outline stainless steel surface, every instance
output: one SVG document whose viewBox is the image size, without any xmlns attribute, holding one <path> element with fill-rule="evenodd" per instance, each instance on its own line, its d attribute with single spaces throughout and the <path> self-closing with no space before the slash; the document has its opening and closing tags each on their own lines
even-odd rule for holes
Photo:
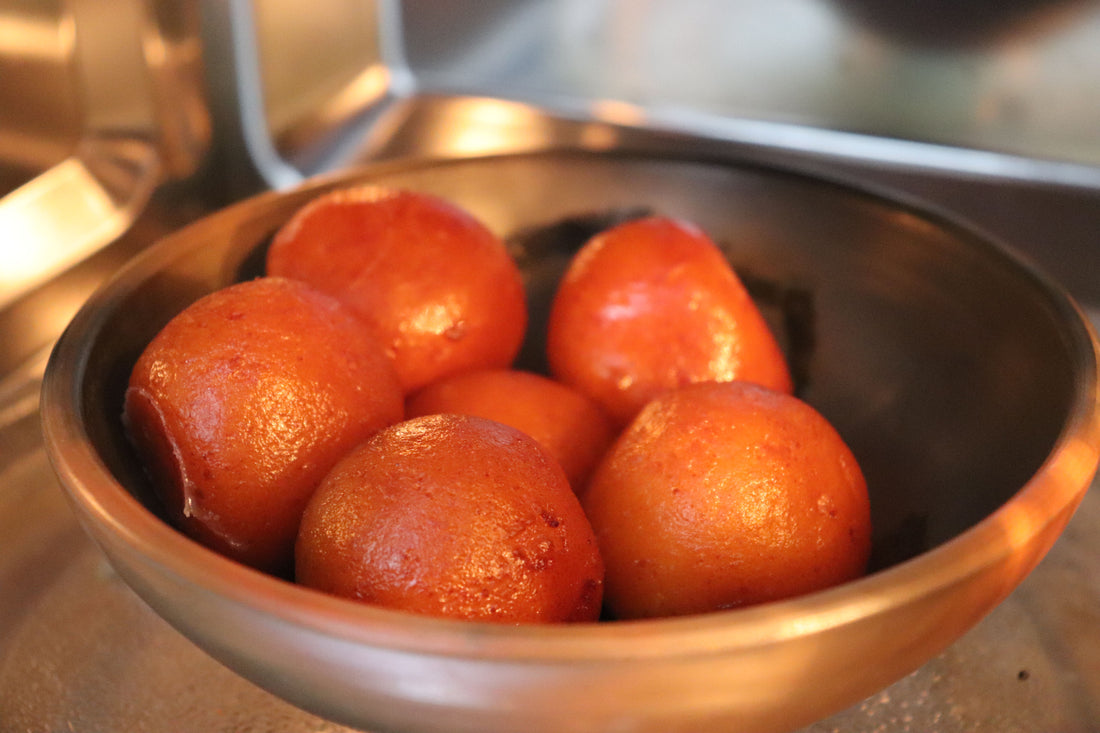
<svg viewBox="0 0 1100 733">
<path fill-rule="evenodd" d="M 401 55 L 400 30 L 395 0 L 318 0 L 304 17 L 299 7 L 288 3 L 254 3 L 247 0 L 212 1 L 203 3 L 202 39 L 210 89 L 211 111 L 215 126 L 213 159 L 239 180 L 229 182 L 228 195 L 238 196 L 255 190 L 257 186 L 280 188 L 295 185 L 304 177 L 348 164 L 342 148 L 341 131 L 352 127 L 361 132 L 371 123 L 376 108 L 409 92 L 412 82 Z"/>
<path fill-rule="evenodd" d="M 681 151 L 684 138 L 650 134 L 651 127 L 691 131 L 704 138 L 700 148 L 817 171 L 911 195 L 977 224 L 1035 261 L 1089 307 L 1100 303 L 1100 167 L 1100 5 L 1086 0 L 1019 0 L 985 5 L 799 0 L 770 3 L 626 3 L 615 0 L 458 0 L 454 2 L 319 0 L 304 14 L 300 4 L 277 0 L 188 3 L 124 1 L 116 18 L 88 0 L 0 0 L 0 197 L 59 164 L 68 189 L 115 209 L 92 223 L 104 250 L 67 243 L 68 260 L 44 251 L 36 266 L 60 274 L 45 283 L 39 274 L 0 291 L 0 601 L 0 730 L 333 730 L 337 728 L 276 700 L 209 659 L 158 619 L 113 576 L 78 528 L 45 464 L 38 432 L 37 383 L 45 351 L 89 292 L 124 260 L 171 230 L 246 192 L 374 158 L 467 154 L 569 143 L 599 147 L 630 142 Z M 811 731 L 1091 731 L 1100 729 L 1099 509 L 1094 489 L 1048 557 L 1024 584 L 973 631 L 922 670 Z M 559 124 L 519 103 L 533 100 L 583 124 Z M 4 240 L 0 252 L 24 254 L 42 244 Z M 110 238 L 138 210 L 143 196 L 149 201 L 119 240 Z M 290 176 L 272 176 L 264 149 Z M 114 125 L 122 100 L 133 125 Z M 226 34 L 255 32 L 236 45 Z"/>
<path fill-rule="evenodd" d="M 906 2 L 892 0 L 777 0 L 768 3 L 684 0 L 637 3 L 626 0 L 453 1 L 405 0 L 407 59 L 424 89 L 446 89 L 506 96 L 622 101 L 644 109 L 687 109 L 725 120 L 777 122 L 812 129 L 856 133 L 883 140 L 916 141 L 960 149 L 992 151 L 1025 158 L 1100 165 L 1100 145 L 1096 133 L 1100 109 L 1100 5 L 1092 0 L 1004 0 L 996 3 Z"/>
<path fill-rule="evenodd" d="M 1096 467 L 1100 429 L 1095 342 L 1071 303 L 1005 254 L 949 222 L 829 183 L 734 161 L 612 151 L 605 154 L 559 152 L 379 166 L 360 174 L 246 202 L 171 235 L 84 309 L 59 343 L 44 383 L 42 412 L 49 452 L 78 513 L 127 583 L 185 635 L 248 679 L 328 718 L 363 726 L 417 730 L 728 730 L 733 724 L 760 731 L 788 731 L 857 701 L 921 665 L 954 641 L 1007 595 L 1051 547 L 1080 501 Z M 813 339 L 802 394 L 835 424 L 859 458 L 872 490 L 876 548 L 875 573 L 841 588 L 780 603 L 687 619 L 540 628 L 481 625 L 415 617 L 316 594 L 229 562 L 182 537 L 149 511 L 151 494 L 128 450 L 116 410 L 130 363 L 165 320 L 198 295 L 252 272 L 254 252 L 293 211 L 323 190 L 362 179 L 434 192 L 463 205 L 513 242 L 531 294 L 533 324 L 539 323 L 574 240 L 520 237 L 520 233 L 570 217 L 640 206 L 691 219 L 714 234 L 746 277 L 808 292 L 813 304 Z"/>
<path fill-rule="evenodd" d="M 73 0 L 44 12 L 47 4 L 28 4 L 26 14 L 7 6 L 0 7 L 0 74 L 16 81 L 15 87 L 0 86 L 0 107 L 9 111 L 0 120 L 0 151 L 10 148 L 5 159 L 30 170 L 44 169 L 0 199 L 0 309 L 123 235 L 141 213 L 157 185 L 170 177 L 193 173 L 204 150 L 208 125 L 196 78 L 197 47 L 185 6 L 160 8 L 135 0 L 117 1 L 106 14 L 96 2 Z M 59 94 L 35 104 L 21 88 L 34 88 L 41 82 Z M 71 137 L 69 149 L 57 138 Z M 13 48 L 3 44 L 17 41 L 24 45 Z M 33 57 L 42 64 L 27 67 Z"/>
</svg>

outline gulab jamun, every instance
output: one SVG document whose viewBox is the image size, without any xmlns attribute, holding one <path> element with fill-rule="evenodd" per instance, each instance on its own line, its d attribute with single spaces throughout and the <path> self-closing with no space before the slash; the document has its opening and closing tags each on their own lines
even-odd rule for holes
<svg viewBox="0 0 1100 733">
<path fill-rule="evenodd" d="M 619 618 L 658 617 L 715 611 L 793 597 L 857 578 L 865 572 L 871 541 L 870 507 L 865 479 L 853 454 L 834 427 L 813 407 L 796 397 L 746 382 L 699 383 L 668 391 L 649 403 L 620 437 L 594 475 L 584 497 L 584 507 L 598 537 L 606 569 L 605 601 L 612 616 Z"/>
<path fill-rule="evenodd" d="M 300 282 L 279 278 L 262 278 L 229 286 L 199 299 L 172 319 L 150 342 L 133 367 L 125 395 L 124 420 L 130 437 L 164 503 L 170 519 L 197 540 L 231 558 L 268 572 L 285 573 L 290 569 L 300 514 L 319 481 L 343 454 L 376 431 L 403 418 L 403 395 L 392 365 L 381 346 L 344 305 Z"/>
<path fill-rule="evenodd" d="M 590 398 L 569 387 L 538 373 L 509 369 L 484 369 L 458 373 L 427 386 L 406 401 L 406 417 L 443 413 L 452 413 L 474 415 L 498 421 L 516 428 L 536 439 L 560 463 L 575 491 L 580 494 L 590 474 L 608 447 L 616 432 L 613 423 Z"/>
<path fill-rule="evenodd" d="M 552 375 L 590 396 L 621 424 L 625 424 L 651 399 L 666 389 L 703 381 L 751 381 L 779 391 L 792 392 L 793 385 L 784 353 L 761 312 L 717 245 L 700 228 L 684 220 L 653 215 L 614 226 L 589 240 L 573 257 L 554 296 L 548 323 L 546 350 Z"/>
<path fill-rule="evenodd" d="M 500 238 L 460 206 L 429 193 L 365 185 L 322 194 L 304 206 L 276 234 L 266 255 L 267 274 L 297 278 L 344 301 L 364 319 L 391 355 L 404 390 L 410 392 L 450 373 L 472 368 L 510 366 L 519 351 L 527 325 L 526 295 L 518 267 Z"/>
<path fill-rule="evenodd" d="M 479 417 L 448 414 L 414 418 L 380 431 L 338 463 L 321 484 L 304 513 L 296 550 L 296 580 L 307 587 L 370 604 L 432 616 L 505 623 L 593 622 L 600 615 L 604 569 L 592 529 L 561 468 L 534 439 L 509 426 Z"/>
</svg>

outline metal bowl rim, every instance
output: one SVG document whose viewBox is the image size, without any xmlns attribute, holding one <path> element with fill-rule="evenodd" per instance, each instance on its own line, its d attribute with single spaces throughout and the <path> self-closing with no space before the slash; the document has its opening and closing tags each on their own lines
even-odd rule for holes
<svg viewBox="0 0 1100 733">
<path fill-rule="evenodd" d="M 1061 512 L 1072 511 L 1083 496 L 1099 459 L 1100 413 L 1097 340 L 1087 320 L 1065 292 L 985 237 L 977 237 L 1012 260 L 1022 275 L 1038 279 L 1041 290 L 1063 318 L 1078 362 L 1076 396 L 1062 431 L 1042 467 L 1003 506 L 961 534 L 913 558 L 838 587 L 764 605 L 677 618 L 564 625 L 503 625 L 421 617 L 331 597 L 239 565 L 191 541 L 152 513 L 118 483 L 93 449 L 79 414 L 81 384 L 90 348 L 114 308 L 143 278 L 181 254 L 172 250 L 199 230 L 216 217 L 241 216 L 292 196 L 306 196 L 328 187 L 394 168 L 408 168 L 408 162 L 376 165 L 312 180 L 288 192 L 267 192 L 225 208 L 164 238 L 132 261 L 88 300 L 56 343 L 42 384 L 42 417 L 48 455 L 75 510 L 103 547 L 118 543 L 174 579 L 295 627 L 353 644 L 441 656 L 505 660 L 583 661 L 721 655 L 840 627 L 966 580 L 1022 548 Z M 1016 524 L 1017 505 L 1041 507 L 1045 512 L 1044 521 L 1004 542 L 1008 526 Z M 849 185 L 843 188 L 896 207 L 899 202 Z M 960 226 L 920 209 L 918 213 L 942 226 Z M 445 161 L 418 161 L 414 166 L 468 162 L 465 158 Z"/>
</svg>

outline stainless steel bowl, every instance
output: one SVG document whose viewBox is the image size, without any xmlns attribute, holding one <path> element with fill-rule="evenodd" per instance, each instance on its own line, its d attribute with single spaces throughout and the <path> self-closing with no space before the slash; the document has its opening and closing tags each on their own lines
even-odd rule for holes
<svg viewBox="0 0 1100 733">
<path fill-rule="evenodd" d="M 918 667 L 965 632 L 1014 588 L 1056 540 L 1090 483 L 1098 461 L 1097 345 L 1089 325 L 1063 291 L 996 244 L 938 215 L 836 183 L 722 159 L 561 151 L 462 160 L 383 164 L 236 205 L 169 236 L 136 260 L 87 303 L 57 344 L 44 382 L 42 408 L 48 451 L 77 514 L 121 575 L 155 610 L 207 652 L 244 676 L 305 709 L 341 723 L 369 729 L 413 731 L 781 731 L 794 729 L 851 705 Z M 463 205 L 510 241 L 527 277 L 534 321 L 524 365 L 539 367 L 540 318 L 569 253 L 588 228 L 639 207 L 695 220 L 721 242 L 777 325 L 798 366 L 800 394 L 834 422 L 862 463 L 872 493 L 876 551 L 871 574 L 856 582 L 789 601 L 689 618 L 552 627 L 506 627 L 416 617 L 327 597 L 235 564 L 195 544 L 166 525 L 124 437 L 120 422 L 122 386 L 138 353 L 164 322 L 195 298 L 257 271 L 266 240 L 294 210 L 321 191 L 363 180 L 430 191 Z"/>
</svg>

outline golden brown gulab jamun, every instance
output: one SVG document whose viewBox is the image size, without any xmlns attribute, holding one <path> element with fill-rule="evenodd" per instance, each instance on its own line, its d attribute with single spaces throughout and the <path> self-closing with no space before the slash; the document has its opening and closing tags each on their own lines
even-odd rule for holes
<svg viewBox="0 0 1100 733">
<path fill-rule="evenodd" d="M 526 371 L 507 369 L 484 369 L 459 373 L 430 384 L 409 398 L 406 403 L 406 417 L 443 413 L 475 415 L 497 421 L 521 430 L 537 440 L 560 463 L 576 492 L 580 493 L 591 472 L 616 435 L 613 423 L 594 402 L 574 389 L 542 375 Z"/>
<path fill-rule="evenodd" d="M 370 325 L 394 360 L 402 387 L 407 393 L 448 374 L 469 368 L 510 366 L 519 351 L 527 323 L 526 297 L 518 267 L 500 239 L 467 211 L 439 197 L 420 192 L 366 185 L 322 194 L 303 207 L 276 233 L 266 257 L 267 274 L 298 278 L 346 302 Z"/>
<path fill-rule="evenodd" d="M 304 514 L 296 551 L 297 581 L 305 586 L 370 604 L 434 616 L 506 623 L 596 621 L 601 607 L 603 569 L 593 532 L 559 465 L 534 439 L 511 427 L 475 416 L 433 415 L 407 420 L 377 433 L 336 465 L 315 493 Z"/>
<path fill-rule="evenodd" d="M 645 407 L 618 440 L 592 478 L 583 503 L 598 538 L 606 568 L 605 600 L 613 616 L 620 618 L 659 617 L 714 611 L 792 597 L 854 579 L 864 573 L 870 549 L 871 524 L 866 483 L 854 456 L 831 424 L 806 401 L 747 382 L 698 383 L 664 393 Z"/>
<path fill-rule="evenodd" d="M 343 454 L 378 430 L 403 418 L 403 396 L 391 363 L 378 342 L 344 305 L 300 282 L 278 278 L 263 278 L 233 285 L 203 297 L 173 318 L 151 341 L 133 367 L 125 397 L 124 418 L 128 433 L 162 498 L 171 520 L 200 542 L 240 562 L 274 573 L 289 572 L 301 511 L 320 480 Z"/>
<path fill-rule="evenodd" d="M 687 221 L 652 215 L 618 225 L 593 237 L 574 256 L 555 294 L 549 317 L 546 350 L 552 375 L 595 399 L 621 425 L 629 421 L 646 402 L 665 390 L 698 381 L 752 381 L 779 391 L 792 392 L 792 381 L 784 354 L 760 311 L 715 243 L 700 229 Z"/>
</svg>

